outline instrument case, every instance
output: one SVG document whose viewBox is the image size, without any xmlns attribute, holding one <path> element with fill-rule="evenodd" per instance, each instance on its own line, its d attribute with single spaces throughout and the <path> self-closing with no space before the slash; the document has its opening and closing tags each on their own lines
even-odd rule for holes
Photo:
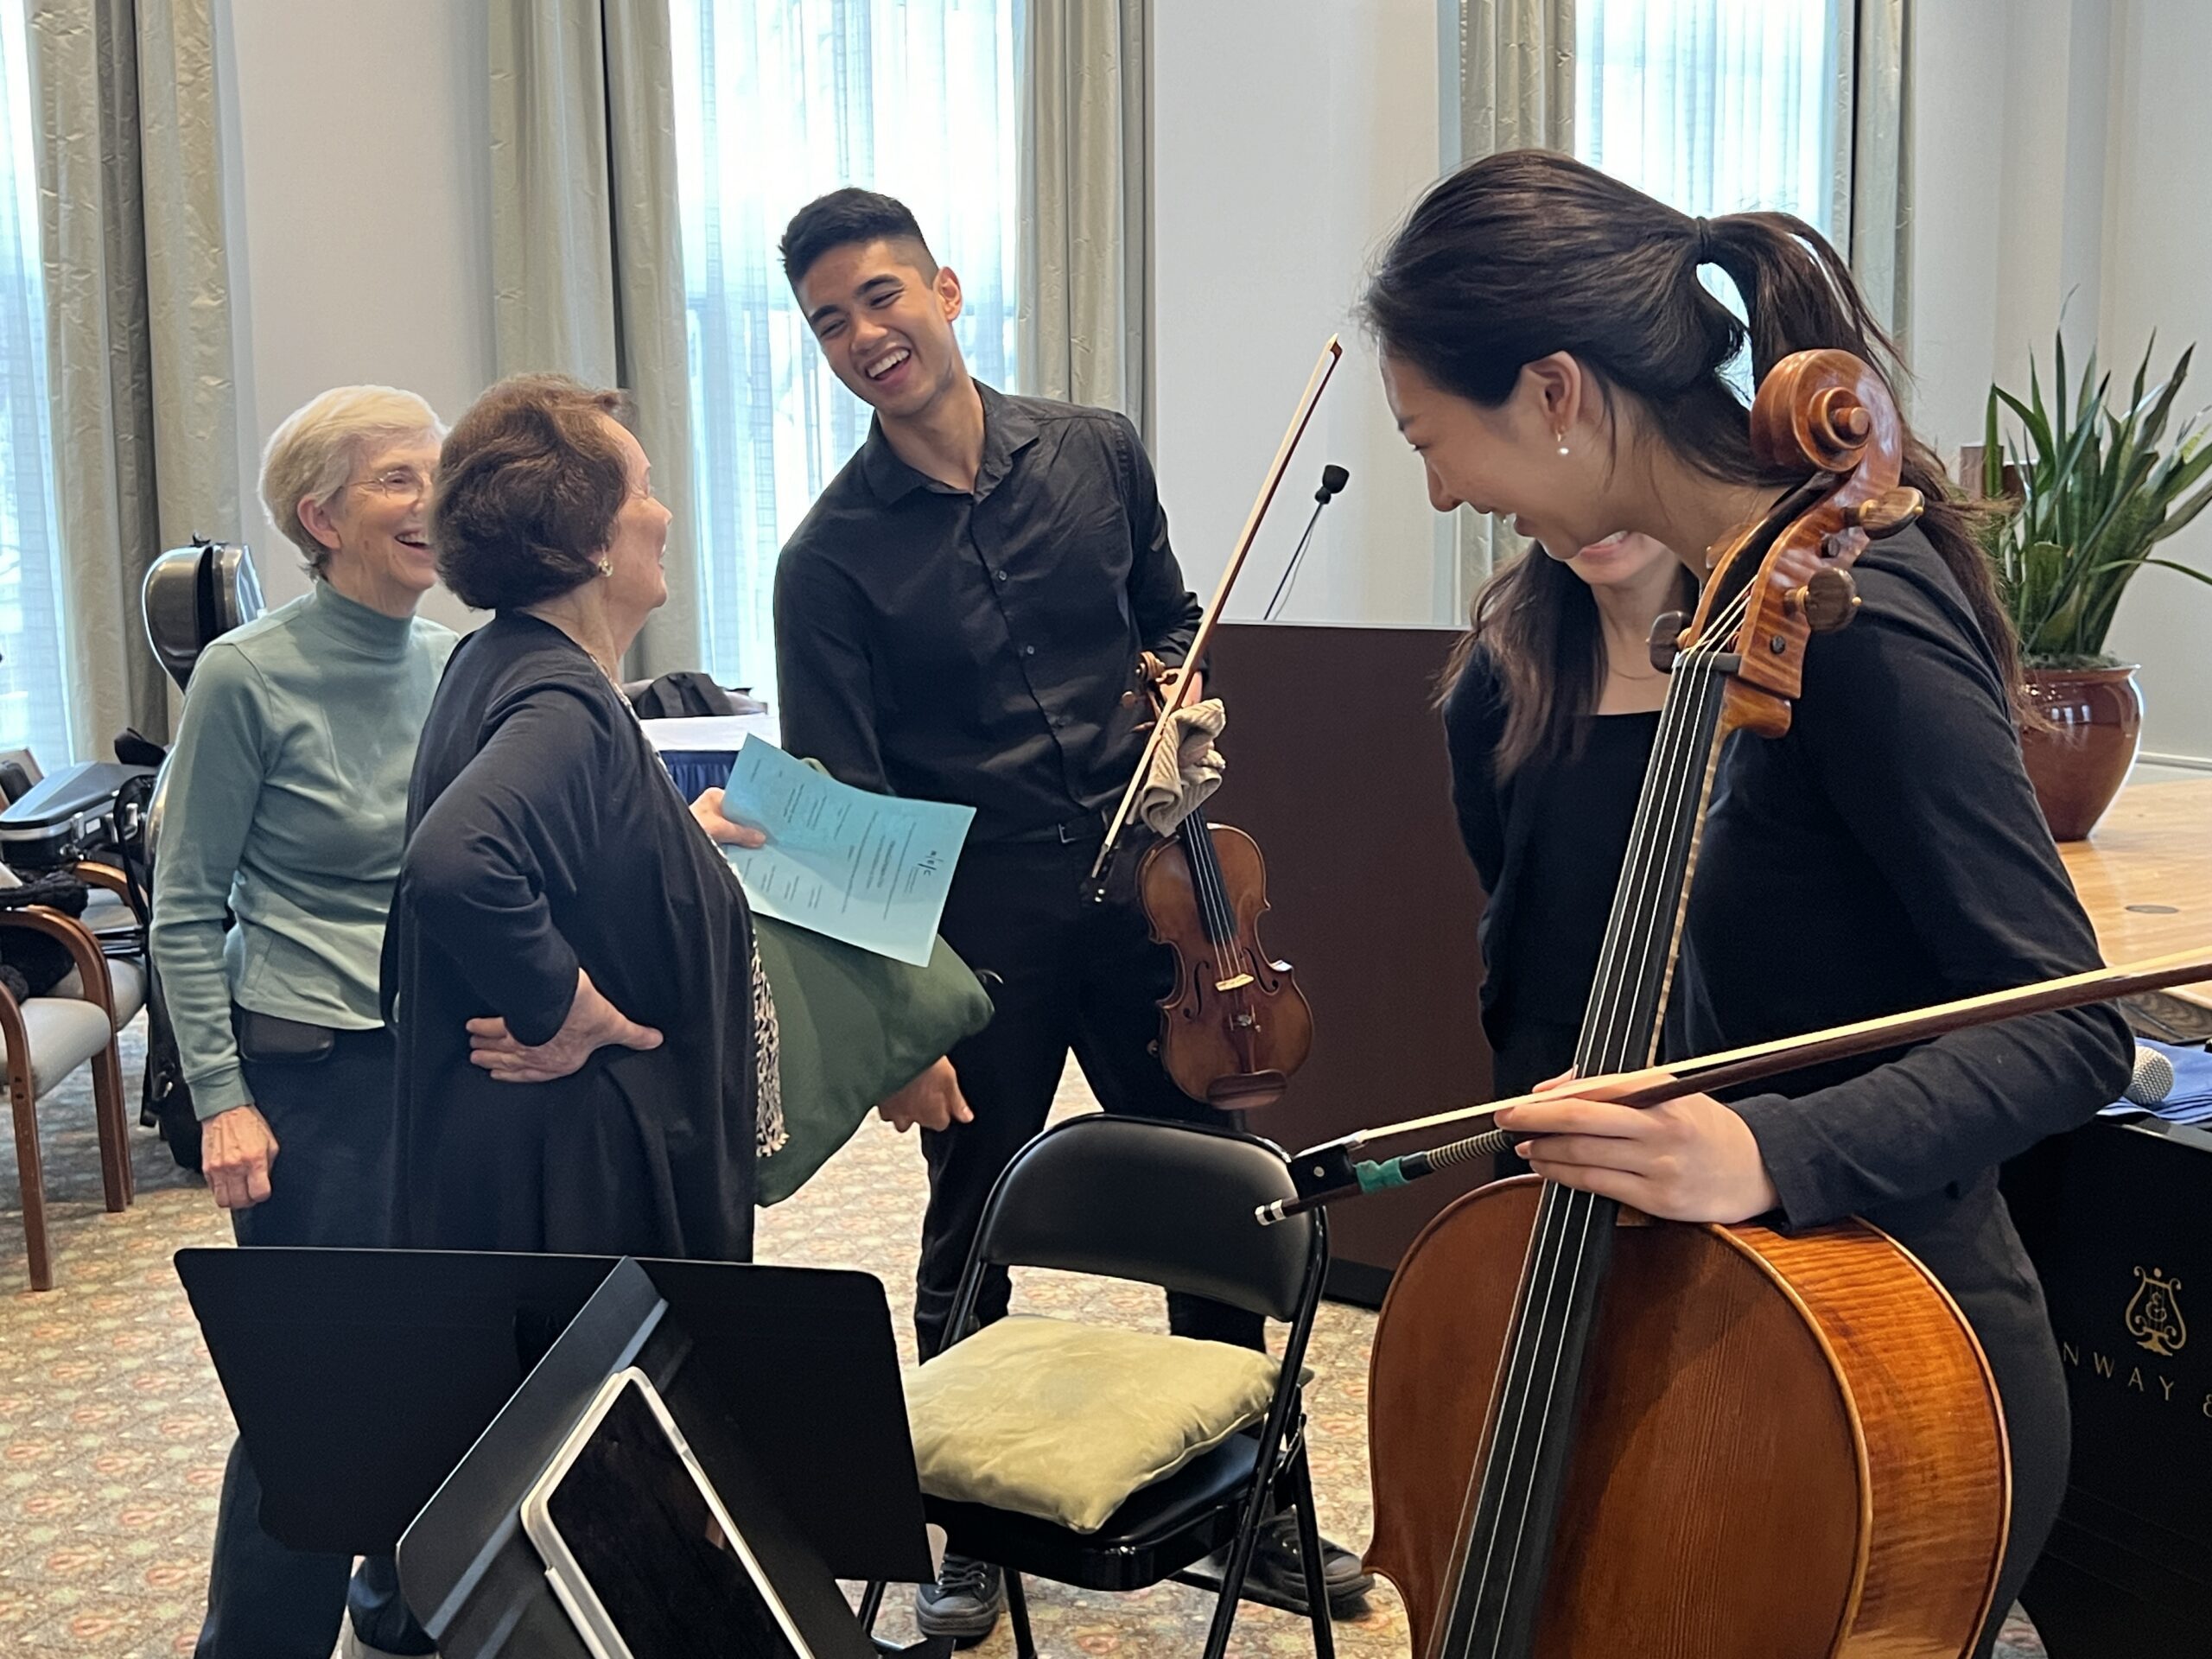
<svg viewBox="0 0 2212 1659">
<path fill-rule="evenodd" d="M 118 791 L 129 779 L 148 774 L 149 768 L 112 762 L 92 762 L 70 766 L 41 781 L 0 814 L 0 861 L 22 873 L 60 868 L 92 852 L 113 844 L 112 817 Z"/>
</svg>

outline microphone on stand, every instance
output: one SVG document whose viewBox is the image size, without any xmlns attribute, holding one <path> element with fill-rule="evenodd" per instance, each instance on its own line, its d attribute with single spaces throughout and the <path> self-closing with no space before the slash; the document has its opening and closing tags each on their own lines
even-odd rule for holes
<svg viewBox="0 0 2212 1659">
<path fill-rule="evenodd" d="M 1316 507 L 1263 613 L 1263 620 L 1274 620 L 1291 586 L 1322 510 L 1349 482 L 1349 470 L 1338 465 L 1328 464 L 1323 467 L 1320 486 L 1315 496 Z"/>
<path fill-rule="evenodd" d="M 2176 1077 L 2173 1066 L 2167 1056 L 2157 1050 L 2137 1045 L 2132 1077 L 2123 1092 L 2123 1097 L 2131 1103 L 2149 1108 L 2164 1101 L 2175 1084 Z"/>
</svg>

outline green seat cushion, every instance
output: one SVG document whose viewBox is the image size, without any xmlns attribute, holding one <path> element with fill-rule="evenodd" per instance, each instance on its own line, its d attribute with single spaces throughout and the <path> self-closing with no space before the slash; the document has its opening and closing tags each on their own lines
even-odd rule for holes
<svg viewBox="0 0 2212 1659">
<path fill-rule="evenodd" d="M 1027 1316 L 1002 1319 L 945 1350 L 906 1378 L 911 1429 L 923 1491 L 940 1498 L 982 1504 L 1055 1522 L 1079 1533 L 1096 1532 L 1132 1493 L 1168 1476 L 1267 1414 L 1279 1366 L 1265 1354 L 1220 1343 Z"/>
<path fill-rule="evenodd" d="M 789 1197 L 850 1139 L 868 1111 L 990 1020 L 993 1005 L 976 976 L 940 938 L 925 968 L 900 963 L 782 921 L 756 915 L 753 923 L 762 969 L 776 1008 L 785 1141 L 757 1166 L 757 1201 L 770 1205 Z"/>
</svg>

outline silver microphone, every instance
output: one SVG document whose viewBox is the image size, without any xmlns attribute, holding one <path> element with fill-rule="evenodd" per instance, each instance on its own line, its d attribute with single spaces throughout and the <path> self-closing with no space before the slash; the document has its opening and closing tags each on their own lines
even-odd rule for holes
<svg viewBox="0 0 2212 1659">
<path fill-rule="evenodd" d="M 2124 1098 L 2130 1103 L 2146 1107 L 2163 1103 L 2175 1084 L 2175 1072 L 2171 1060 L 2161 1052 L 2138 1045 L 2132 1076 L 2124 1091 Z"/>
</svg>

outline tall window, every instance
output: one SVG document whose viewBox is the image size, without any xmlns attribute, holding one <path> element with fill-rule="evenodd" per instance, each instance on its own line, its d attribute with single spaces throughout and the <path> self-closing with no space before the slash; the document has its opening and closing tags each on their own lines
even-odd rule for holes
<svg viewBox="0 0 2212 1659">
<path fill-rule="evenodd" d="M 1848 73 L 1853 0 L 1579 0 L 1576 16 L 1576 152 L 1580 158 L 1690 213 L 1709 216 L 1759 207 L 1789 212 L 1805 219 L 1841 246 L 1848 232 L 1851 113 Z"/>
<path fill-rule="evenodd" d="M 830 373 L 785 281 L 776 249 L 788 217 L 816 195 L 848 184 L 883 190 L 911 206 L 939 259 L 958 271 L 967 302 L 957 331 L 973 372 L 1001 387 L 1016 379 L 1016 80 L 1022 0 L 671 0 L 693 425 L 696 524 L 709 668 L 722 682 L 771 690 L 773 674 L 771 593 L 776 554 L 823 486 L 866 437 L 869 411 Z"/>
<path fill-rule="evenodd" d="M 30 747 L 48 772 L 72 760 L 49 427 L 43 273 L 35 172 L 35 124 L 23 0 L 0 0 L 0 749 Z"/>
</svg>

